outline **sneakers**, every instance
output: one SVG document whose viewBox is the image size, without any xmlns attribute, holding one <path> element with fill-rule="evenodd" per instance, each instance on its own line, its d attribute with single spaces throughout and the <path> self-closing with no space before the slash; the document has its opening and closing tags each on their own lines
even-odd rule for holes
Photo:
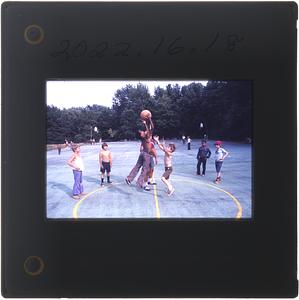
<svg viewBox="0 0 299 300">
<path fill-rule="evenodd" d="M 155 182 L 151 182 L 153 183 L 149 182 L 148 181 L 148 185 L 157 185 L 157 183 Z"/>
<path fill-rule="evenodd" d="M 125 183 L 126 181 L 127 185 L 131 185 L 131 181 L 127 178 L 125 178 Z"/>
<path fill-rule="evenodd" d="M 146 185 L 143 189 L 146 191 L 150 191 L 151 190 L 149 186 Z"/>
<path fill-rule="evenodd" d="M 72 198 L 76 200 L 79 200 L 80 198 L 80 196 L 78 195 L 72 195 Z"/>
<path fill-rule="evenodd" d="M 218 184 L 219 183 L 221 182 L 221 177 L 217 177 L 214 181 L 214 183 Z"/>
</svg>

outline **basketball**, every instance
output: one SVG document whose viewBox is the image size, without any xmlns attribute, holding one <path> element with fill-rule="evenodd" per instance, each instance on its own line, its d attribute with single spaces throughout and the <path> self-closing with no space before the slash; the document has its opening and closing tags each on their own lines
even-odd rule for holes
<svg viewBox="0 0 299 300">
<path fill-rule="evenodd" d="M 150 118 L 152 117 L 152 115 L 150 111 L 148 110 L 143 110 L 142 112 L 141 110 L 140 117 L 143 121 L 145 121 Z"/>
</svg>

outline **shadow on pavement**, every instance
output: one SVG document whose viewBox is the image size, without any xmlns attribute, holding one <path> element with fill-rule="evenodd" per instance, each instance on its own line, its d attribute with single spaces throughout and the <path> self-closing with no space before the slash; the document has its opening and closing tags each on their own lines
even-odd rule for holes
<svg viewBox="0 0 299 300">
<path fill-rule="evenodd" d="M 53 185 L 47 188 L 59 189 L 66 193 L 68 196 L 72 195 L 72 189 L 68 186 L 64 184 L 55 182 L 48 182 L 49 185 Z"/>
</svg>

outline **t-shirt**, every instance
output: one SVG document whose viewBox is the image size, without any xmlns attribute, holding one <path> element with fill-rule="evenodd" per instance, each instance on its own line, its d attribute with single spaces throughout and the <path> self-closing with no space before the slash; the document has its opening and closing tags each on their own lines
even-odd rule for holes
<svg viewBox="0 0 299 300">
<path fill-rule="evenodd" d="M 78 168 L 79 168 L 81 172 L 82 171 L 84 170 L 84 166 L 82 158 L 78 156 L 77 155 L 73 161 L 73 165 L 75 165 L 77 169 Z M 74 167 L 73 169 L 75 170 Z"/>
<path fill-rule="evenodd" d="M 216 149 L 215 154 L 215 160 L 217 161 L 221 160 L 226 153 L 229 153 L 223 148 L 218 148 L 220 149 Z"/>
</svg>

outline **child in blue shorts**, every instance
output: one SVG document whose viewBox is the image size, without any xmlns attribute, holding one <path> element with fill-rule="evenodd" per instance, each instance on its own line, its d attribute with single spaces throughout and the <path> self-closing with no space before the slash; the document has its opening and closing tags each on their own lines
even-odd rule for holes
<svg viewBox="0 0 299 300">
<path fill-rule="evenodd" d="M 213 182 L 217 184 L 221 182 L 221 168 L 224 160 L 228 155 L 229 154 L 225 149 L 220 146 L 222 146 L 222 142 L 220 141 L 216 141 L 215 144 L 216 149 L 215 152 L 215 160 L 216 174 L 216 178 Z"/>
</svg>

